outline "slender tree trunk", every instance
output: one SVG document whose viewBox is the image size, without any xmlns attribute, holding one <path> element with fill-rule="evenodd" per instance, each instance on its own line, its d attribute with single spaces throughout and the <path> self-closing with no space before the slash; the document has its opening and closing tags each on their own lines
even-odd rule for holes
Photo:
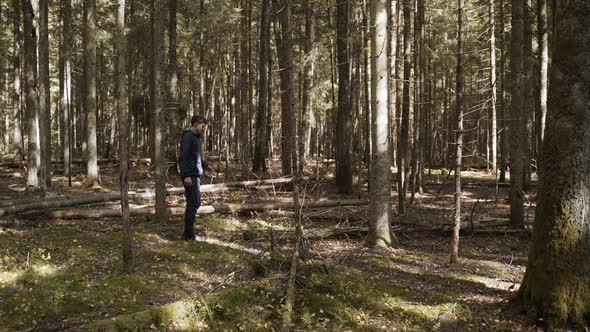
<svg viewBox="0 0 590 332">
<path fill-rule="evenodd" d="M 338 0 L 336 7 L 337 12 L 336 17 L 336 45 L 338 76 L 338 100 L 336 130 L 336 183 L 339 193 L 344 194 L 352 194 L 352 189 L 352 112 L 349 93 L 350 85 L 349 77 L 350 75 L 350 65 L 348 52 L 349 22 L 349 10 L 350 0 Z"/>
<path fill-rule="evenodd" d="M 60 96 L 60 108 L 62 123 L 61 130 L 62 152 L 63 158 L 64 176 L 68 178 L 68 184 L 71 185 L 71 153 L 70 149 L 71 141 L 71 126 L 70 122 L 71 106 L 71 92 L 72 82 L 71 67 L 70 46 L 68 42 L 70 39 L 71 15 L 71 0 L 62 0 L 62 27 L 61 50 L 60 54 L 61 60 L 60 71 L 61 69 Z"/>
<path fill-rule="evenodd" d="M 464 23 L 463 16 L 464 0 L 458 0 L 458 6 L 457 15 L 458 19 L 457 56 L 456 85 L 457 128 L 456 135 L 456 152 L 455 185 L 455 200 L 454 223 L 451 246 L 451 256 L 450 261 L 452 265 L 458 261 L 459 238 L 459 233 L 461 225 L 461 196 L 462 192 L 461 183 L 462 159 L 463 139 L 463 90 L 464 70 L 463 66 L 464 32 Z"/>
<path fill-rule="evenodd" d="M 394 169 L 397 165 L 396 158 L 396 144 L 397 130 L 396 119 L 397 115 L 396 110 L 396 99 L 397 83 L 396 79 L 397 73 L 397 47 L 398 35 L 395 27 L 400 24 L 397 18 L 398 7 L 397 6 L 397 0 L 391 0 L 387 7 L 388 9 L 387 48 L 388 61 L 387 66 L 388 88 L 389 94 L 388 101 L 390 128 L 390 138 L 391 162 Z"/>
<path fill-rule="evenodd" d="M 587 0 L 556 1 L 556 38 L 550 78 L 547 128 L 541 155 L 540 183 L 532 238 L 526 272 L 518 296 L 531 314 L 544 319 L 546 331 L 567 327 L 582 330 L 587 326 L 590 315 L 590 243 L 588 239 L 590 232 L 590 211 L 588 207 L 590 174 L 590 98 L 587 87 L 590 75 L 584 68 L 590 55 L 590 4 Z"/>
<path fill-rule="evenodd" d="M 384 50 L 387 42 L 387 0 L 378 0 L 371 3 L 371 76 L 372 128 L 372 138 L 374 150 L 370 180 L 370 212 L 369 232 L 366 239 L 367 244 L 373 246 L 386 247 L 391 245 L 394 239 L 390 230 L 391 210 L 391 183 L 390 176 L 391 158 L 389 146 L 389 123 L 390 119 L 388 97 L 389 99 L 388 83 L 389 79 L 387 67 L 388 63 L 387 54 Z"/>
<path fill-rule="evenodd" d="M 40 0 L 39 17 L 39 88 L 40 110 L 40 130 L 41 128 L 40 139 L 42 164 L 41 171 L 42 187 L 44 188 L 51 185 L 51 113 L 50 88 L 49 65 L 49 49 L 48 26 L 48 0 Z"/>
<path fill-rule="evenodd" d="M 97 88 L 96 85 L 96 49 L 97 45 L 96 12 L 96 0 L 85 0 L 86 14 L 86 30 L 85 28 L 86 40 L 85 56 L 86 62 L 86 87 L 85 106 L 87 129 L 87 167 L 86 184 L 88 187 L 99 185 L 99 170 L 97 161 L 98 157 L 97 152 L 97 119 L 96 112 L 97 108 L 96 95 Z"/>
<path fill-rule="evenodd" d="M 249 175 L 250 147 L 249 135 L 250 119 L 250 100 L 248 99 L 250 86 L 249 75 L 249 65 L 250 54 L 248 49 L 250 22 L 246 10 L 246 0 L 241 0 L 242 6 L 241 21 L 240 48 L 241 64 L 240 73 L 241 77 L 239 86 L 241 103 L 239 104 L 240 110 L 239 114 L 240 120 L 240 149 L 242 166 L 241 171 L 241 175 L 242 179 L 248 179 Z"/>
<path fill-rule="evenodd" d="M 164 127 L 163 110 L 164 104 L 163 95 L 164 80 L 162 74 L 164 62 L 164 29 L 165 1 L 155 1 L 153 16 L 154 26 L 154 46 L 153 50 L 154 54 L 153 70 L 154 100 L 153 104 L 154 130 L 155 141 L 154 148 L 155 170 L 155 182 L 156 196 L 155 203 L 156 213 L 155 218 L 158 223 L 165 223 L 168 219 L 168 214 L 166 208 L 166 193 L 165 170 L 165 157 L 163 151 L 165 145 L 163 141 Z"/>
<path fill-rule="evenodd" d="M 299 172 L 302 173 L 305 165 L 305 161 L 309 155 L 311 136 L 311 124 L 313 116 L 311 105 L 311 92 L 313 80 L 313 47 L 314 29 L 313 18 L 314 12 L 310 5 L 310 0 L 304 0 L 305 24 L 304 49 L 304 60 L 302 97 L 301 114 L 301 121 L 299 139 Z"/>
<path fill-rule="evenodd" d="M 404 214 L 405 212 L 407 185 L 406 180 L 406 176 L 408 157 L 409 133 L 410 94 L 411 57 L 411 47 L 410 40 L 411 24 L 412 0 L 404 0 L 403 12 L 404 22 L 404 39 L 403 43 L 404 55 L 404 73 L 402 99 L 401 131 L 400 136 L 400 144 L 398 162 L 398 194 L 399 204 L 398 208 L 400 214 Z"/>
<path fill-rule="evenodd" d="M 13 36 L 14 40 L 13 45 L 13 56 L 12 60 L 13 68 L 13 92 L 12 97 L 13 119 L 14 130 L 13 135 L 14 160 L 18 162 L 23 160 L 24 155 L 23 151 L 22 138 L 21 123 L 20 119 L 21 113 L 21 75 L 20 71 L 21 63 L 22 36 L 20 28 L 20 17 L 21 1 L 17 0 L 13 0 Z"/>
<path fill-rule="evenodd" d="M 538 110 L 539 114 L 537 136 L 537 144 L 540 152 L 542 149 L 542 143 L 544 139 L 546 122 L 547 106 L 548 80 L 548 65 L 549 61 L 548 42 L 547 11 L 547 0 L 537 0 L 537 18 L 538 22 L 537 26 L 538 38 L 538 48 L 539 70 L 538 79 L 539 101 Z"/>
<path fill-rule="evenodd" d="M 268 60 L 270 52 L 270 0 L 262 0 L 261 6 L 262 10 L 261 15 L 259 69 L 258 100 L 258 109 L 256 119 L 256 140 L 253 169 L 253 173 L 263 173 L 267 172 L 266 159 L 268 149 L 267 144 L 267 127 L 268 97 L 269 92 L 268 89 L 268 67 L 269 69 Z"/>
<path fill-rule="evenodd" d="M 117 55 L 117 112 L 119 127 L 119 142 L 120 182 L 121 200 L 123 231 L 123 246 L 122 250 L 123 266 L 124 270 L 131 271 L 133 266 L 132 253 L 132 236 L 129 215 L 128 176 L 128 133 L 127 129 L 128 109 L 127 84 L 126 73 L 127 73 L 126 64 L 127 49 L 125 31 L 125 0 L 118 0 L 118 7 L 116 13 L 116 25 L 117 29 L 114 41 L 114 45 Z"/>
<path fill-rule="evenodd" d="M 499 100 L 501 119 L 500 150 L 500 169 L 499 182 L 504 183 L 506 182 L 506 169 L 508 157 L 508 132 L 510 128 L 508 125 L 506 101 L 506 87 L 505 80 L 506 58 L 506 54 L 505 50 L 506 46 L 505 22 L 504 7 L 504 0 L 499 0 L 499 4 L 500 20 L 499 24 L 500 28 L 500 70 L 500 100 Z"/>
<path fill-rule="evenodd" d="M 37 22 L 34 17 L 35 9 L 38 5 L 38 0 L 23 0 L 24 33 L 25 73 L 26 108 L 28 127 L 28 161 L 27 186 L 33 190 L 39 190 L 39 178 L 38 174 L 41 161 L 40 154 L 40 140 L 39 105 L 39 97 L 37 89 L 37 44 L 36 40 L 37 32 Z"/>
<path fill-rule="evenodd" d="M 524 204 L 523 181 L 523 171 L 524 167 L 523 162 L 524 156 L 523 147 L 526 142 L 524 138 L 525 132 L 523 110 L 524 104 L 523 58 L 523 0 L 512 0 L 512 20 L 510 77 L 512 102 L 511 102 L 510 137 L 510 202 L 510 219 L 513 225 L 519 226 L 524 224 Z"/>
<path fill-rule="evenodd" d="M 497 79 L 496 70 L 496 54 L 495 31 L 495 19 L 494 0 L 489 0 L 489 13 L 490 35 L 490 70 L 491 102 L 491 134 L 492 142 L 491 146 L 492 154 L 492 170 L 495 176 L 497 174 L 497 104 L 496 83 Z"/>
<path fill-rule="evenodd" d="M 524 86 L 525 90 L 523 95 L 524 101 L 523 100 L 524 112 L 523 116 L 524 132 L 523 159 L 523 190 L 526 191 L 529 189 L 531 178 L 531 149 L 534 138 L 533 133 L 533 126 L 532 122 L 536 104 L 535 99 L 535 69 L 533 47 L 533 22 L 531 4 L 533 0 L 524 0 L 523 6 L 524 42 L 523 58 L 524 74 Z"/>
<path fill-rule="evenodd" d="M 294 106 L 295 99 L 293 93 L 293 47 L 291 29 L 291 0 L 280 0 L 277 13 L 280 26 L 280 43 L 277 43 L 277 47 L 279 70 L 281 98 L 281 155 L 283 175 L 288 175 L 292 173 L 292 163 L 297 163 L 292 159 L 293 155 L 290 146 L 294 144 L 299 145 L 295 137 L 291 135 L 295 127 L 294 118 L 295 107 Z"/>
</svg>

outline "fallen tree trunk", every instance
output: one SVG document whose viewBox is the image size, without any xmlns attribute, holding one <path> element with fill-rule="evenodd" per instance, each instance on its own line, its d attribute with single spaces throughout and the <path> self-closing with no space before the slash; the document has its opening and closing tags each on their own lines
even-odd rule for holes
<svg viewBox="0 0 590 332">
<path fill-rule="evenodd" d="M 202 215 L 215 213 L 228 214 L 247 212 L 262 211 L 272 209 L 293 209 L 293 201 L 269 201 L 267 202 L 258 202 L 238 204 L 219 204 L 202 206 L 198 209 L 197 214 Z M 41 216 L 48 219 L 73 219 L 77 218 L 88 219 L 98 219 L 108 217 L 121 217 L 121 209 L 105 209 L 84 209 L 53 211 L 42 211 L 29 214 L 36 217 Z M 304 204 L 304 208 L 334 207 L 339 206 L 353 206 L 366 205 L 369 203 L 364 200 L 319 200 Z M 154 208 L 142 208 L 140 209 L 130 209 L 130 216 L 143 216 L 152 215 L 156 212 Z M 170 215 L 184 215 L 185 207 L 170 207 L 167 209 Z"/>
<path fill-rule="evenodd" d="M 120 193 L 111 193 L 87 197 L 53 200 L 40 200 L 24 204 L 16 205 L 0 208 L 0 216 L 3 216 L 20 213 L 33 210 L 62 208 L 79 205 L 98 203 L 110 201 L 115 201 L 120 199 Z"/>
</svg>

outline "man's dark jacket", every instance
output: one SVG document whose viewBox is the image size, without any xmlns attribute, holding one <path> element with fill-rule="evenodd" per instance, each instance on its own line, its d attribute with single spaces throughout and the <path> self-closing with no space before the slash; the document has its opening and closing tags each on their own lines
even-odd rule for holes
<svg viewBox="0 0 590 332">
<path fill-rule="evenodd" d="M 190 128 L 183 131 L 180 146 L 180 160 L 181 178 L 183 179 L 187 177 L 201 177 L 203 174 L 203 169 L 207 169 L 207 161 L 202 160 L 201 151 L 201 136 L 195 133 Z"/>
</svg>

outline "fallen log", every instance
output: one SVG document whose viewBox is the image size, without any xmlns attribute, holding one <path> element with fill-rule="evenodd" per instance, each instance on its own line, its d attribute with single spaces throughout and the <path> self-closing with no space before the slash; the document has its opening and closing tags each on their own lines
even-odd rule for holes
<svg viewBox="0 0 590 332">
<path fill-rule="evenodd" d="M 262 211 L 270 209 L 293 209 L 293 201 L 268 201 L 264 202 L 245 203 L 241 204 L 225 203 L 203 206 L 198 209 L 197 214 L 202 215 L 215 213 L 228 214 L 247 212 Z M 26 215 L 30 217 L 38 217 L 50 219 L 74 219 L 78 218 L 87 219 L 97 219 L 109 217 L 121 217 L 121 210 L 112 208 L 104 208 L 102 209 L 82 209 L 54 211 L 39 211 Z M 367 205 L 369 201 L 363 200 L 319 200 L 308 202 L 304 205 L 304 208 L 334 207 L 339 206 L 352 206 Z M 130 209 L 130 216 L 146 216 L 155 214 L 155 208 L 142 208 L 138 209 Z M 185 207 L 169 207 L 167 210 L 170 215 L 184 215 Z"/>
<path fill-rule="evenodd" d="M 114 192 L 112 193 L 93 195 L 88 197 L 68 196 L 52 197 L 51 199 L 33 198 L 28 198 L 20 200 L 0 201 L 0 216 L 3 216 L 36 210 L 62 208 L 80 205 L 99 203 L 120 200 L 120 192 Z M 273 179 L 237 182 L 201 185 L 201 193 L 212 192 L 219 192 L 259 186 L 263 188 L 270 188 L 269 185 L 283 184 L 292 182 L 292 178 Z M 147 190 L 129 191 L 129 198 L 143 198 L 147 199 L 155 197 L 155 190 Z M 184 188 L 167 188 L 167 196 L 184 195 Z M 84 193 L 79 194 L 84 196 Z"/>
</svg>

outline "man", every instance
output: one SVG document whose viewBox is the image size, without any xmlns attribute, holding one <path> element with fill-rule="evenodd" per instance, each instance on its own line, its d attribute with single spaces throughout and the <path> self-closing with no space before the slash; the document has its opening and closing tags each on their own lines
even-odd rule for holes
<svg viewBox="0 0 590 332">
<path fill-rule="evenodd" d="M 201 201 L 200 196 L 200 179 L 203 174 L 203 170 L 207 169 L 208 165 L 206 161 L 202 159 L 201 148 L 201 139 L 207 125 L 207 121 L 203 116 L 195 115 L 191 119 L 191 127 L 183 131 L 180 146 L 180 161 L 181 175 L 185 189 L 186 207 L 184 218 L 185 224 L 183 239 L 190 241 L 204 241 L 204 236 L 196 236 L 194 228 L 197 210 L 200 206 Z"/>
</svg>

